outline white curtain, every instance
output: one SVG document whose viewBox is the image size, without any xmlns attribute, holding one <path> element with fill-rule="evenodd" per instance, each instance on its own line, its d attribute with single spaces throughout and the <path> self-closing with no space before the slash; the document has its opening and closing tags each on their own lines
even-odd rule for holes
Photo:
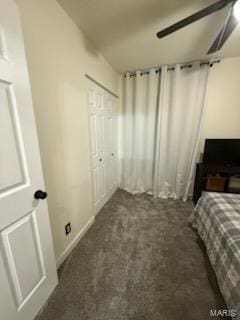
<svg viewBox="0 0 240 320">
<path fill-rule="evenodd" d="M 168 70 L 168 66 L 162 67 L 160 72 L 157 68 L 150 70 L 148 74 L 138 71 L 135 76 L 126 73 L 123 86 L 123 105 L 121 127 L 121 187 L 132 193 L 146 192 L 158 197 L 169 198 L 182 198 L 186 200 L 191 190 L 194 172 L 198 154 L 201 130 L 204 114 L 205 96 L 207 85 L 209 66 L 196 63 L 190 68 L 183 68 L 179 65 L 175 66 L 174 70 Z"/>
</svg>

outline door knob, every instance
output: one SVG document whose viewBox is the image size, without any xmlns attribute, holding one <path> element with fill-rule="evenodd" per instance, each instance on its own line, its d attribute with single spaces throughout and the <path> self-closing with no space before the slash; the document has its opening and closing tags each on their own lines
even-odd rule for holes
<svg viewBox="0 0 240 320">
<path fill-rule="evenodd" d="M 112 156 L 114 156 L 114 153 L 112 153 Z"/>
<path fill-rule="evenodd" d="M 101 163 L 102 159 L 102 158 L 100 158 L 99 160 Z"/>
<path fill-rule="evenodd" d="M 41 190 L 37 190 L 34 194 L 34 198 L 38 200 L 38 199 L 42 199 L 42 200 L 47 198 L 47 193 Z"/>
</svg>

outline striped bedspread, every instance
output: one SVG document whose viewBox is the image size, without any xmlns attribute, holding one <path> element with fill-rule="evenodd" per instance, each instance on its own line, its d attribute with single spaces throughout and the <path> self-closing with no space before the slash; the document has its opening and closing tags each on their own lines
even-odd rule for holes
<svg viewBox="0 0 240 320">
<path fill-rule="evenodd" d="M 240 320 L 240 195 L 209 192 L 204 192 L 198 202 L 190 219 L 193 226 L 198 232 L 205 244 L 208 253 L 209 259 L 216 274 L 222 294 L 224 298 L 229 310 L 235 310 L 237 315 L 234 319 Z"/>
</svg>

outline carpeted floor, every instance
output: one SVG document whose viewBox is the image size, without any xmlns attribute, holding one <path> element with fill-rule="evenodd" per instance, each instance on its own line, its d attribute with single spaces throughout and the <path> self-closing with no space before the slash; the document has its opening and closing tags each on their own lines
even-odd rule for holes
<svg viewBox="0 0 240 320">
<path fill-rule="evenodd" d="M 181 320 L 202 320 L 213 319 L 210 315 L 210 309 L 224 309 L 224 303 L 218 288 L 215 276 L 210 266 L 203 246 L 196 234 L 188 224 L 188 219 L 193 207 L 192 202 L 184 203 L 179 201 L 156 199 L 147 195 L 133 196 L 119 189 L 97 216 L 94 224 L 59 270 L 60 282 L 43 311 L 36 319 L 41 320 Z"/>
</svg>

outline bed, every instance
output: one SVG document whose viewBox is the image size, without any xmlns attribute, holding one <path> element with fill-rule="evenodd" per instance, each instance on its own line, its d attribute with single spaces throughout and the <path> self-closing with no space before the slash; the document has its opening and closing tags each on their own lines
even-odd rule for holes
<svg viewBox="0 0 240 320">
<path fill-rule="evenodd" d="M 198 232 L 205 244 L 211 265 L 215 271 L 218 280 L 219 286 L 226 303 L 229 310 L 234 310 L 237 315 L 234 319 L 240 320 L 240 194 L 230 194 L 210 192 L 203 192 L 203 193 L 196 206 L 190 220 L 193 226 Z"/>
</svg>

